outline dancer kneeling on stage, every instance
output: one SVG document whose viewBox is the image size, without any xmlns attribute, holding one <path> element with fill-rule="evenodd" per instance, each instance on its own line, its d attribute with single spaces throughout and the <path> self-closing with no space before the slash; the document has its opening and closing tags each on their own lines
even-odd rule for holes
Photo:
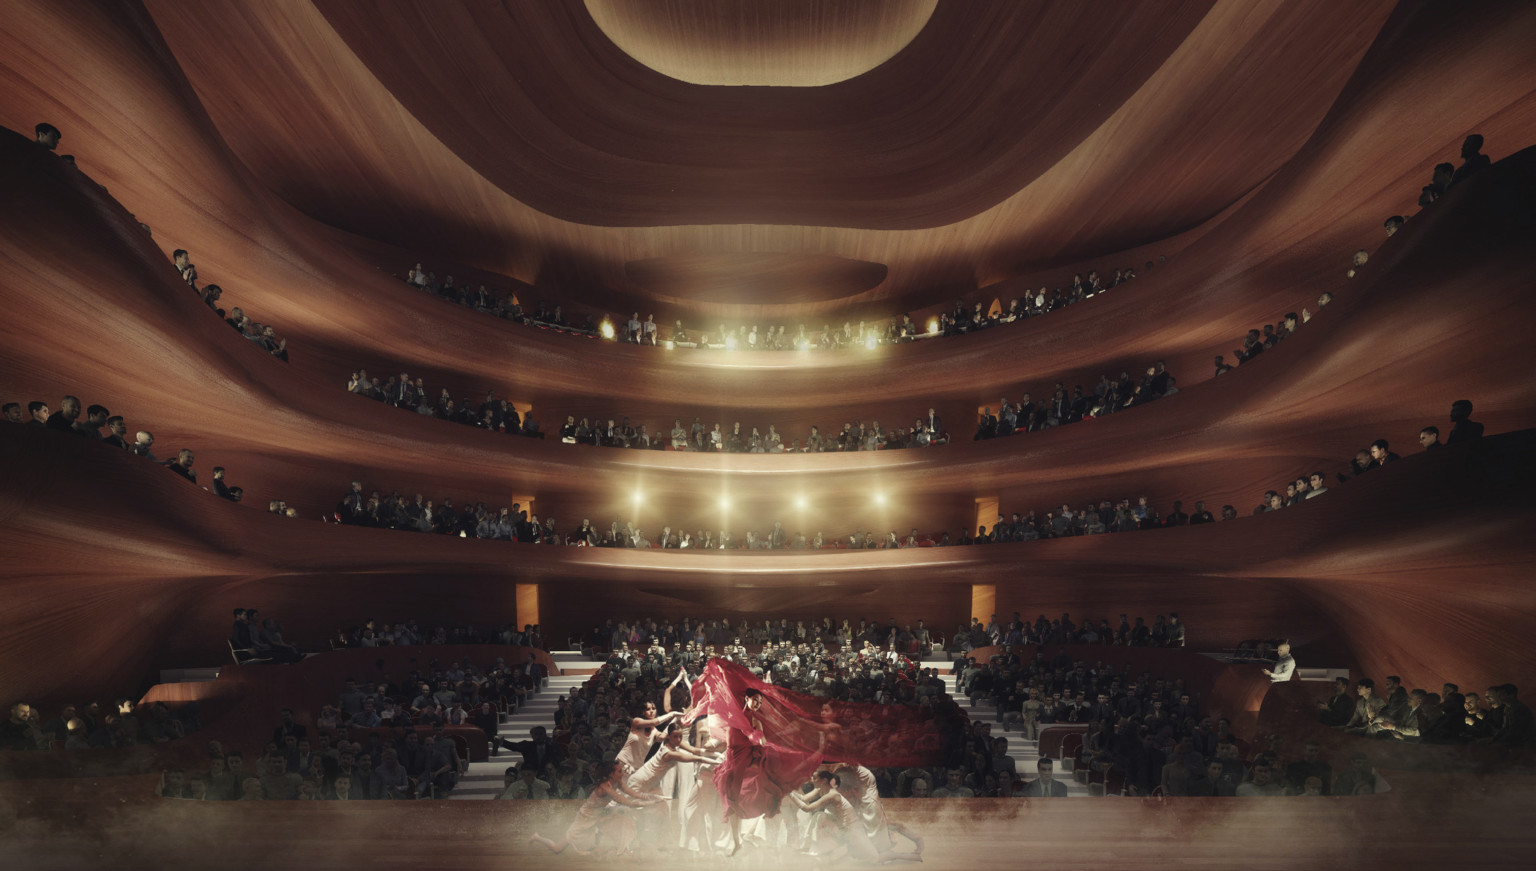
<svg viewBox="0 0 1536 871">
<path fill-rule="evenodd" d="M 912 839 L 918 846 L 918 852 L 879 851 L 866 834 L 863 824 L 852 804 L 838 789 L 838 776 L 827 770 L 818 770 L 814 776 L 815 791 L 807 795 L 797 791 L 788 795 L 803 812 L 823 814 L 816 827 L 817 854 L 830 859 L 841 850 L 845 850 L 848 857 L 856 861 L 878 864 L 893 861 L 921 861 L 921 840 L 913 837 L 901 828 L 901 833 Z"/>
<path fill-rule="evenodd" d="M 662 796 L 630 790 L 626 784 L 627 772 L 617 763 L 604 763 L 599 769 L 600 782 L 596 784 L 562 839 L 557 842 L 535 833 L 528 843 L 541 843 L 557 854 L 570 845 L 578 855 L 590 855 L 596 851 L 601 837 L 606 851 L 621 853 L 629 851 L 636 837 L 636 824 L 625 809 L 647 807 L 664 800 Z"/>
</svg>

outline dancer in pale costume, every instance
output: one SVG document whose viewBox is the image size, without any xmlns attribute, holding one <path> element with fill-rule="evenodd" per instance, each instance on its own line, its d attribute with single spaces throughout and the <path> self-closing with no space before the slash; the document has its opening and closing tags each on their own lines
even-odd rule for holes
<svg viewBox="0 0 1536 871">
<path fill-rule="evenodd" d="M 642 766 L 652 745 L 660 741 L 663 734 L 658 728 L 679 718 L 683 712 L 673 711 L 657 716 L 657 705 L 653 702 L 646 702 L 640 712 L 631 720 L 629 732 L 624 745 L 615 758 L 615 762 L 625 769 L 626 776 L 634 773 Z"/>
<path fill-rule="evenodd" d="M 888 826 L 880 799 L 875 775 L 866 766 L 843 764 L 834 769 L 841 789 L 849 798 L 863 825 L 866 834 L 878 850 L 887 850 L 892 844 Z"/>
<path fill-rule="evenodd" d="M 676 778 L 663 782 L 681 762 L 714 766 L 723 762 L 723 756 L 715 753 L 707 753 L 685 742 L 685 729 L 679 724 L 673 724 L 661 740 L 661 745 L 656 752 L 628 777 L 626 785 L 630 791 L 641 793 L 659 793 L 670 800 L 673 795 Z M 651 833 L 665 825 L 666 819 L 665 809 L 661 806 L 656 806 L 655 810 L 663 812 L 658 816 L 647 815 L 647 831 Z M 670 707 L 670 694 L 675 682 L 667 688 L 663 701 L 664 707 Z"/>
<path fill-rule="evenodd" d="M 679 846 L 690 851 L 730 850 L 729 829 L 724 825 L 722 813 L 723 804 L 716 789 L 714 779 L 715 769 L 723 760 L 726 744 L 714 735 L 710 728 L 710 718 L 701 718 L 692 725 L 692 744 L 697 746 L 699 753 L 713 755 L 717 761 L 705 763 L 680 763 L 677 769 L 679 773 L 678 815 L 680 819 Z"/>
<path fill-rule="evenodd" d="M 633 791 L 624 783 L 628 775 L 618 763 L 605 763 L 600 772 L 603 777 L 583 803 L 562 839 L 558 842 L 534 833 L 528 843 L 541 843 L 557 854 L 570 847 L 579 855 L 590 855 L 596 850 L 600 836 L 612 844 L 612 852 L 621 853 L 630 850 L 636 835 L 636 823 L 624 809 L 648 807 L 664 800 L 662 796 Z"/>
<path fill-rule="evenodd" d="M 813 779 L 815 790 L 808 795 L 797 791 L 790 794 L 791 800 L 801 809 L 810 813 L 819 813 L 823 815 L 816 825 L 817 853 L 831 860 L 841 850 L 846 852 L 847 857 L 856 861 L 874 864 L 880 864 L 893 861 L 921 861 L 922 841 L 897 825 L 901 832 L 915 842 L 916 851 L 898 853 L 889 849 L 879 850 L 866 833 L 864 824 L 853 804 L 838 788 L 838 776 L 827 770 L 818 770 Z"/>
</svg>

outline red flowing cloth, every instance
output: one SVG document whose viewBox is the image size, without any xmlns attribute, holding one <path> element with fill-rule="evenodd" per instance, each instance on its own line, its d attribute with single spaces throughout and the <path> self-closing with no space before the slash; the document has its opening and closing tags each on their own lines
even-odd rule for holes
<svg viewBox="0 0 1536 871">
<path fill-rule="evenodd" d="M 714 770 L 715 785 L 725 803 L 727 816 L 746 818 L 776 815 L 782 797 L 801 786 L 824 760 L 876 767 L 936 765 L 942 758 L 946 743 L 944 715 L 931 708 L 827 700 L 764 683 L 742 666 L 715 658 L 692 686 L 693 704 L 684 718 L 687 723 L 708 715 L 716 737 L 728 741 L 724 763 Z M 745 710 L 745 690 L 755 689 L 762 693 L 763 703 L 755 712 Z"/>
</svg>

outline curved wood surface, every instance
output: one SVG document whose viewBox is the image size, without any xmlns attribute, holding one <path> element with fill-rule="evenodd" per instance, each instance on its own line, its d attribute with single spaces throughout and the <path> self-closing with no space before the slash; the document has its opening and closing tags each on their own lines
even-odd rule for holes
<svg viewBox="0 0 1536 871">
<path fill-rule="evenodd" d="M 837 83 L 870 71 L 904 48 L 930 20 L 938 0 L 776 0 L 770 3 L 733 4 L 696 0 L 652 0 L 648 2 L 612 2 L 608 0 L 582 0 L 586 10 L 602 33 L 629 56 L 662 74 L 690 83 L 706 85 L 809 87 Z"/>
<path fill-rule="evenodd" d="M 477 32 L 468 7 L 421 3 L 384 18 L 341 3 L 84 5 L 10 0 L 0 38 L 0 124 L 20 130 L 43 118 L 62 127 L 77 170 L 8 133 L 0 137 L 0 398 L 101 401 L 157 435 L 161 456 L 192 446 L 201 469 L 224 464 L 256 503 L 283 497 L 315 518 L 354 476 L 374 487 L 507 503 L 524 494 L 570 529 L 579 513 L 628 514 L 637 487 L 649 495 L 641 522 L 695 524 L 725 490 L 745 516 L 767 518 L 800 491 L 814 490 L 816 513 L 796 522 L 934 528 L 968 522 L 978 496 L 1028 508 L 1137 494 L 1245 507 L 1276 482 L 1340 462 L 1382 435 L 1408 459 L 1295 510 L 1210 527 L 963 550 L 758 555 L 546 550 L 284 520 L 214 498 L 129 456 L 31 431 L 0 430 L 1 696 L 48 704 L 122 692 L 155 668 L 208 660 L 236 605 L 258 605 L 308 644 L 357 616 L 359 598 L 430 620 L 517 619 L 515 583 L 535 583 L 550 638 L 595 616 L 870 613 L 949 625 L 968 618 L 970 584 L 996 584 L 999 611 L 1182 614 L 1203 646 L 1288 633 L 1302 662 L 1472 685 L 1536 683 L 1528 486 L 1536 392 L 1522 367 L 1533 319 L 1529 247 L 1536 133 L 1530 3 L 1182 4 L 1140 6 L 1108 31 L 1078 4 L 940 4 L 929 27 L 886 65 L 836 86 L 735 95 L 665 79 L 617 53 L 575 3 L 511 5 Z M 878 287 L 741 315 L 813 320 L 971 287 L 1027 282 L 1035 270 L 1101 266 L 1183 232 L 1175 257 L 1121 292 L 1019 327 L 859 355 L 670 355 L 517 328 L 413 293 L 386 273 L 431 256 L 474 265 L 603 307 L 655 298 L 623 275 L 626 262 L 698 256 L 840 257 L 889 267 Z M 559 413 L 762 418 L 788 432 L 853 414 L 899 422 L 934 404 L 958 434 L 976 406 L 1057 380 L 1071 382 L 1165 358 L 1181 394 L 1127 414 L 1034 436 L 920 452 L 781 458 L 619 453 L 503 439 L 408 416 L 340 392 L 353 367 L 405 369 L 434 383 L 494 386 L 548 422 Z M 1422 791 L 1294 816 L 1341 845 L 1359 843 L 1354 826 L 1409 819 L 1443 823 L 1408 858 L 1442 857 L 1440 839 L 1528 816 L 1529 790 L 1403 777 Z M 1178 835 L 1179 860 L 1286 848 L 1245 834 L 1275 829 L 1270 810 L 1190 805 L 1170 822 L 1163 804 L 1092 804 L 1094 838 L 1158 829 Z M 170 248 L 190 248 L 205 280 L 291 341 L 286 367 L 236 337 L 178 284 L 166 261 Z M 99 812 L 102 845 L 175 852 L 141 834 L 180 826 L 132 802 L 101 817 L 122 782 L 85 797 L 60 783 L 48 813 Z M 1381 241 L 1381 218 L 1412 211 L 1417 189 L 1473 130 L 1501 162 Z M 1218 382 L 1204 375 L 1246 329 L 1313 302 L 1326 289 L 1337 301 L 1280 347 Z M 1481 454 L 1411 457 L 1412 435 L 1468 396 L 1495 437 Z M 254 817 L 203 809 L 210 831 L 242 832 Z M 1351 250 L 1374 252 L 1357 279 L 1342 277 Z M 794 137 L 766 137 L 794 113 L 810 119 Z M 1048 87 L 1027 95 L 1008 85 L 1041 70 Z M 658 321 L 723 309 L 656 306 Z M 864 499 L 874 486 L 898 496 L 882 514 Z M 389 811 L 346 829 L 360 838 L 386 824 Z M 957 53 L 953 39 L 985 30 L 977 51 Z M 1214 819 L 1239 838 L 1199 841 Z M 924 91 L 912 92 L 918 61 L 933 73 Z M 903 96 L 849 102 L 875 86 Z M 1094 44 L 1073 76 L 1072 51 Z M 1442 814 L 1444 789 L 1464 797 Z"/>
</svg>

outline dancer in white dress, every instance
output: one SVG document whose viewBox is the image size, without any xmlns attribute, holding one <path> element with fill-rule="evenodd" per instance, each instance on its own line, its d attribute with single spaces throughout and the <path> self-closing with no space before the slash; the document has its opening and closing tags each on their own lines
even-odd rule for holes
<svg viewBox="0 0 1536 871">
<path fill-rule="evenodd" d="M 623 746 L 615 758 L 615 762 L 625 769 L 626 778 L 637 771 L 644 762 L 651 746 L 661 740 L 663 733 L 658 729 L 683 715 L 681 711 L 674 711 L 658 716 L 656 703 L 647 701 L 641 710 L 632 718 L 628 735 Z"/>
<path fill-rule="evenodd" d="M 879 851 L 885 851 L 893 847 L 887 821 L 881 804 L 875 774 L 864 766 L 844 764 L 834 769 L 842 792 L 849 797 L 863 825 L 866 834 Z"/>
<path fill-rule="evenodd" d="M 824 816 L 817 826 L 817 853 L 831 860 L 844 850 L 847 857 L 859 862 L 881 864 L 893 861 L 921 861 L 921 839 L 913 839 L 917 846 L 917 851 L 898 853 L 890 850 L 880 851 L 866 834 L 863 823 L 853 805 L 838 789 L 838 776 L 827 770 L 818 770 L 814 776 L 815 790 L 808 795 L 800 792 L 789 793 L 790 797 L 800 809 L 813 813 L 822 812 Z"/>
</svg>

